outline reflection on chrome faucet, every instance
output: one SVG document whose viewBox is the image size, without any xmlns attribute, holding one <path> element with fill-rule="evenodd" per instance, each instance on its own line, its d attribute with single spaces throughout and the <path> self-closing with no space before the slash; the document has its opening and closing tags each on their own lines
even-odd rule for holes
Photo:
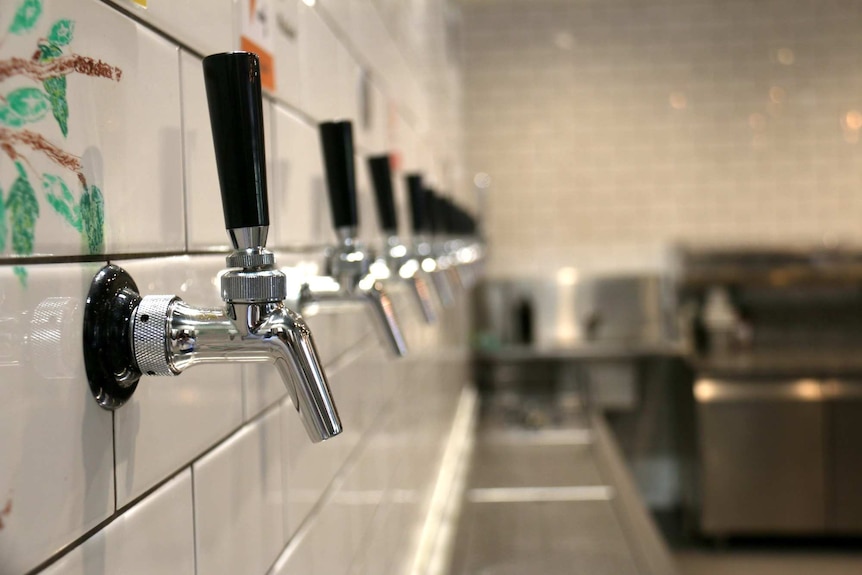
<svg viewBox="0 0 862 575">
<path fill-rule="evenodd" d="M 224 309 L 197 309 L 173 295 L 140 296 L 132 278 L 123 269 L 109 264 L 93 280 L 84 316 L 84 353 L 90 388 L 101 406 L 114 410 L 130 398 L 142 374 L 174 376 L 197 364 L 219 362 L 274 362 L 312 441 L 325 440 L 341 432 L 342 428 L 310 330 L 302 318 L 285 306 L 286 280 L 284 273 L 276 269 L 274 255 L 265 248 L 269 221 L 266 181 L 259 63 L 255 54 L 236 52 L 205 57 L 204 68 L 226 227 L 235 250 L 227 257 L 227 269 L 220 277 Z"/>
<path fill-rule="evenodd" d="M 398 356 L 406 356 L 408 349 L 392 302 L 384 287 L 383 283 L 371 270 L 371 258 L 357 243 L 349 232 L 345 232 L 342 236 L 338 247 L 333 248 L 328 252 L 326 275 L 307 278 L 293 299 L 287 298 L 298 309 L 303 312 L 318 308 L 336 309 L 357 304 L 365 305 L 371 313 L 378 332 L 391 351 Z"/>
<path fill-rule="evenodd" d="M 381 230 L 386 234 L 386 241 L 382 256 L 371 267 L 372 273 L 383 281 L 392 278 L 406 282 L 414 295 L 426 322 L 432 324 L 436 322 L 437 316 L 428 285 L 427 276 L 419 264 L 398 237 L 398 226 L 394 195 L 392 187 L 391 160 L 389 154 L 368 158 L 368 167 L 372 178 Z"/>
<path fill-rule="evenodd" d="M 433 239 L 435 224 L 430 201 L 430 193 L 424 186 L 421 174 L 407 174 L 406 179 L 410 203 L 413 233 L 413 250 L 410 255 L 412 259 L 417 260 L 422 271 L 430 276 L 441 305 L 446 308 L 452 307 L 455 302 L 455 293 L 447 266 L 438 260 Z"/>
<path fill-rule="evenodd" d="M 346 304 L 363 303 L 371 312 L 379 332 L 390 349 L 399 357 L 407 354 L 407 346 L 391 300 L 384 288 L 383 282 L 371 272 L 372 259 L 357 239 L 358 214 L 356 194 L 352 126 L 348 121 L 321 123 L 320 132 L 332 218 L 338 238 L 338 244 L 328 250 L 326 277 L 311 278 L 305 282 L 296 298 L 298 309 L 304 312 L 313 306 L 328 307 L 339 307 Z"/>
<path fill-rule="evenodd" d="M 32 310 L 20 312 L 15 316 L 0 317 L 0 367 L 12 367 L 26 364 L 32 366 L 40 376 L 46 379 L 72 379 L 77 371 L 77 364 L 80 360 L 80 334 L 76 326 L 80 325 L 81 306 L 76 299 L 68 297 L 48 297 L 43 300 Z"/>
</svg>

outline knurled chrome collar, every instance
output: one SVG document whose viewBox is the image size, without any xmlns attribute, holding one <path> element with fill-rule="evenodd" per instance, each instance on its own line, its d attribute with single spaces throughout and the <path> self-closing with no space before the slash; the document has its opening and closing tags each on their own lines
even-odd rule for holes
<svg viewBox="0 0 862 575">
<path fill-rule="evenodd" d="M 167 326 L 170 307 L 176 297 L 172 295 L 144 296 L 135 311 L 132 323 L 132 337 L 135 360 L 142 374 L 154 376 L 171 376 L 177 374 L 171 369 L 168 359 L 168 352 L 167 345 L 168 341 Z"/>
<path fill-rule="evenodd" d="M 278 270 L 270 269 L 247 271 L 243 269 L 229 269 L 221 278 L 221 290 L 223 300 L 227 302 L 242 303 L 265 303 L 282 301 L 286 298 L 287 292 L 285 275 Z"/>
<path fill-rule="evenodd" d="M 275 263 L 275 258 L 273 253 L 263 248 L 249 248 L 251 249 L 236 250 L 227 256 L 226 260 L 228 268 L 245 268 L 243 269 L 272 267 Z"/>
</svg>

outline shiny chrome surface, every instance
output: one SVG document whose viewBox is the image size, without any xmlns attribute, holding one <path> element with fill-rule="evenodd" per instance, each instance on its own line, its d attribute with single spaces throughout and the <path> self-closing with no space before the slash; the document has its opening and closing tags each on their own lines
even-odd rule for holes
<svg viewBox="0 0 862 575">
<path fill-rule="evenodd" d="M 370 313 L 376 330 L 384 344 L 397 356 L 405 356 L 408 351 L 407 344 L 400 327 L 394 307 L 381 281 L 368 274 L 358 282 L 354 288 L 347 288 L 344 283 L 326 280 L 332 278 L 311 278 L 302 288 L 296 298 L 296 307 L 304 311 L 320 308 L 334 309 L 362 304 Z"/>
<path fill-rule="evenodd" d="M 701 377 L 694 386 L 699 428 L 701 515 L 701 529 L 708 534 L 723 535 L 738 533 L 814 533 L 857 534 L 862 532 L 862 498 L 858 494 L 858 486 L 862 480 L 862 467 L 858 462 L 862 413 L 862 380 L 781 377 L 739 378 Z"/>
<path fill-rule="evenodd" d="M 286 279 L 284 273 L 269 266 L 264 267 L 230 268 L 221 275 L 221 291 L 222 299 L 227 302 L 264 303 L 283 300 L 286 296 Z"/>
<path fill-rule="evenodd" d="M 716 535 L 770 533 L 813 533 L 826 528 L 827 485 L 824 471 L 827 416 L 825 404 L 820 399 L 819 381 L 752 381 L 744 382 L 701 380 L 695 386 L 699 434 L 701 511 L 700 528 L 705 534 Z"/>
<path fill-rule="evenodd" d="M 386 246 L 382 260 L 386 270 L 378 276 L 385 280 L 390 278 L 403 281 L 407 283 L 423 316 L 426 323 L 431 324 L 437 322 L 437 314 L 430 291 L 427 277 L 415 259 L 411 258 L 407 247 L 394 235 L 387 238 Z"/>
<path fill-rule="evenodd" d="M 140 368 L 152 375 L 178 375 L 192 366 L 207 363 L 246 362 L 274 362 L 311 439 L 315 442 L 331 438 L 341 432 L 342 426 L 320 363 L 310 329 L 301 317 L 284 306 L 281 301 L 262 304 L 228 303 L 225 309 L 198 309 L 173 296 L 145 296 L 139 307 L 148 310 L 148 320 L 142 321 L 142 314 L 136 314 L 132 325 L 136 356 Z M 162 333 L 153 336 L 154 324 Z"/>
<path fill-rule="evenodd" d="M 445 308 L 453 307 L 455 301 L 455 293 L 450 279 L 447 274 L 440 265 L 434 244 L 425 237 L 420 236 L 415 238 L 411 258 L 417 261 L 421 270 L 430 277 L 441 306 Z"/>
<path fill-rule="evenodd" d="M 292 305 L 304 313 L 309 310 L 317 308 L 334 308 L 359 304 L 366 306 L 371 315 L 377 330 L 386 346 L 397 356 L 405 356 L 408 350 L 394 307 L 382 281 L 377 278 L 371 270 L 371 259 L 367 253 L 352 235 L 356 231 L 351 228 L 340 228 L 338 232 L 340 237 L 340 244 L 330 250 L 327 260 L 327 275 L 308 278 L 300 287 L 298 293 L 291 294 L 288 299 Z"/>
<path fill-rule="evenodd" d="M 266 245 L 268 233 L 268 226 L 252 226 L 254 227 L 232 228 L 227 229 L 232 244 L 235 249 L 240 250 L 251 249 Z"/>
<path fill-rule="evenodd" d="M 678 340 L 675 319 L 676 308 L 672 281 L 660 274 L 606 275 L 591 275 L 574 268 L 561 268 L 553 278 L 484 281 L 479 287 L 476 322 L 482 338 L 493 348 L 527 344 L 540 350 L 588 350 L 592 348 L 606 350 L 675 348 Z"/>
</svg>

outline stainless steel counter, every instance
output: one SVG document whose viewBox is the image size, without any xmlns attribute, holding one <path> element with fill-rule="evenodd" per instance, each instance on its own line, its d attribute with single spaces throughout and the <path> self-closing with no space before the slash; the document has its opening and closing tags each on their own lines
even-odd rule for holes
<svg viewBox="0 0 862 575">
<path fill-rule="evenodd" d="M 518 428 L 486 414 L 479 426 L 464 509 L 450 575 L 507 575 L 541 573 L 548 575 L 579 573 L 618 575 L 673 575 L 677 571 L 668 551 L 638 495 L 613 438 L 602 417 L 575 413 L 556 427 L 537 430 Z"/>
</svg>

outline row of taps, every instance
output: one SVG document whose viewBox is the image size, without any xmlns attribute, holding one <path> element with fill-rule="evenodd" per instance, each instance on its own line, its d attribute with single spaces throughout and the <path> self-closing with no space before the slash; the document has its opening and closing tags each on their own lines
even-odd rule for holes
<svg viewBox="0 0 862 575">
<path fill-rule="evenodd" d="M 329 199 L 338 242 L 327 250 L 325 273 L 289 286 L 284 272 L 276 266 L 274 253 L 266 249 L 269 220 L 259 62 L 254 53 L 234 52 L 205 57 L 203 66 L 225 222 L 233 250 L 227 257 L 227 269 L 219 273 L 222 309 L 194 308 L 175 295 L 142 295 L 126 270 L 114 265 L 104 266 L 93 279 L 84 310 L 84 359 L 90 388 L 100 406 L 116 410 L 131 397 L 142 376 L 177 376 L 194 365 L 224 362 L 269 362 L 275 365 L 312 441 L 326 440 L 342 432 L 342 425 L 311 332 L 301 314 L 313 308 L 366 305 L 385 341 L 397 357 L 407 354 L 407 345 L 386 287 L 392 282 L 407 283 L 426 322 L 435 323 L 439 308 L 454 305 L 457 293 L 475 283 L 484 252 L 472 215 L 424 186 L 420 173 L 406 176 L 413 233 L 410 243 L 399 238 L 389 155 L 367 158 L 381 226 L 386 242 L 378 252 L 371 251 L 357 239 L 358 219 L 352 128 L 350 121 L 325 122 L 319 126 Z"/>
</svg>

